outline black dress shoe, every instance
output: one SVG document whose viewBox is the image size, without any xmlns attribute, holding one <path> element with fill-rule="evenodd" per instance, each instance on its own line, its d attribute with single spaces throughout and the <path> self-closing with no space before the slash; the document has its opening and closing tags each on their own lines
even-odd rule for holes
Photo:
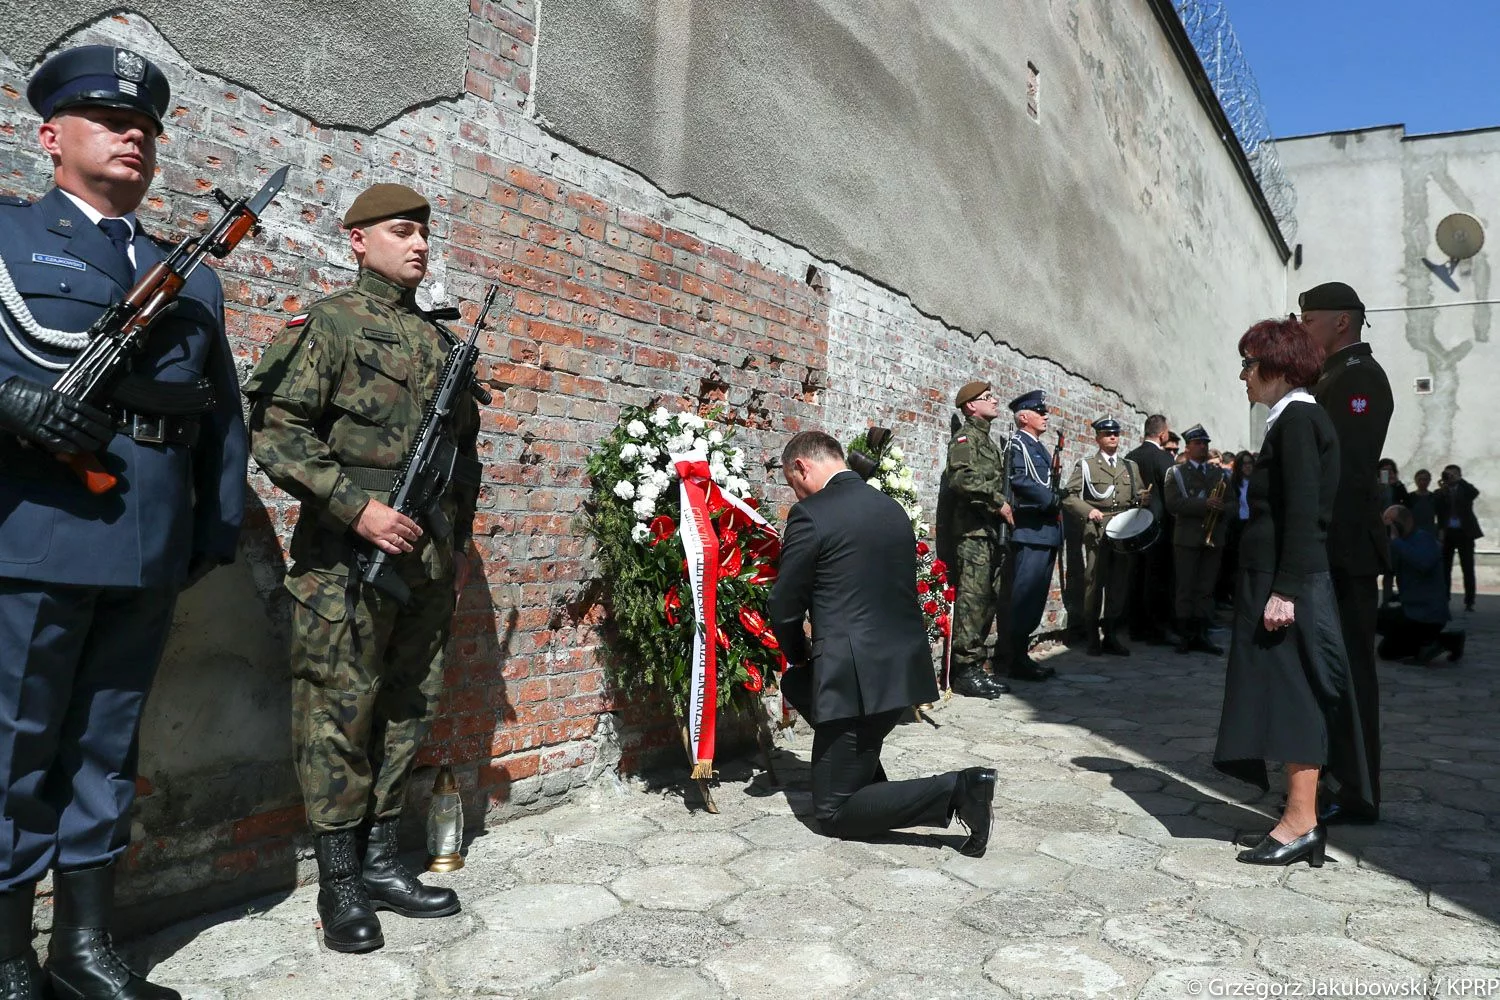
<svg viewBox="0 0 1500 1000">
<path fill-rule="evenodd" d="M 1256 847 L 1241 851 L 1237 856 L 1238 861 L 1249 864 L 1275 866 L 1285 866 L 1306 860 L 1311 867 L 1319 868 L 1324 865 L 1327 836 L 1323 825 L 1319 824 L 1307 833 L 1285 844 L 1277 841 L 1267 834 Z"/>
<path fill-rule="evenodd" d="M 1104 646 L 1100 639 L 1096 636 L 1088 642 L 1086 650 L 1086 655 L 1092 657 L 1099 657 L 1104 655 Z"/>
<path fill-rule="evenodd" d="M 965 696 L 992 700 L 1009 691 L 1009 687 L 995 679 L 981 668 L 972 668 L 952 676 L 949 687 L 954 693 Z"/>
<path fill-rule="evenodd" d="M 1378 810 L 1373 810 L 1361 804 L 1350 804 L 1338 801 L 1332 801 L 1320 805 L 1318 812 L 1319 826 L 1338 825 L 1371 825 L 1378 822 Z"/>
<path fill-rule="evenodd" d="M 959 772 L 954 793 L 953 805 L 954 813 L 970 833 L 959 849 L 965 856 L 978 858 L 985 855 L 993 821 L 993 800 L 996 783 L 996 772 L 993 768 L 973 767 Z"/>
<path fill-rule="evenodd" d="M 361 872 L 362 881 L 375 910 L 389 910 L 408 918 L 436 918 L 457 914 L 461 907 L 459 897 L 452 889 L 425 885 L 399 860 L 395 821 L 373 824 L 370 832 Z"/>
<path fill-rule="evenodd" d="M 1043 681 L 1055 676 L 1055 669 L 1049 666 L 1045 666 L 1026 656 L 1018 663 L 1012 666 L 1008 673 L 1011 678 L 1032 681 Z"/>
<path fill-rule="evenodd" d="M 1103 652 L 1110 655 L 1128 657 L 1132 654 L 1128 647 L 1124 646 L 1117 636 L 1111 633 L 1105 636 L 1102 643 L 1102 648 Z"/>
</svg>

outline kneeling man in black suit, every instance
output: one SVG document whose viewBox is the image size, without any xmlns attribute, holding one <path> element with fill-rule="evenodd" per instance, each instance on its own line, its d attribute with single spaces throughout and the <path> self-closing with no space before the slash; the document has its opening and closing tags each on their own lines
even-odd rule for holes
<svg viewBox="0 0 1500 1000">
<path fill-rule="evenodd" d="M 790 510 L 769 608 L 775 634 L 792 666 L 784 675 L 783 692 L 814 729 L 812 788 L 816 816 L 828 836 L 865 839 L 895 829 L 919 826 L 946 827 L 956 815 L 970 833 L 960 852 L 975 857 L 984 855 L 991 827 L 996 771 L 977 767 L 931 777 L 898 781 L 887 780 L 879 759 L 883 741 L 911 705 L 935 701 L 938 695 L 929 643 L 916 592 L 916 540 L 906 512 L 896 501 L 867 484 L 846 465 L 840 442 L 825 433 L 807 430 L 791 438 L 782 455 L 783 475 L 799 500 Z M 804 619 L 812 618 L 811 644 L 804 633 Z"/>
</svg>

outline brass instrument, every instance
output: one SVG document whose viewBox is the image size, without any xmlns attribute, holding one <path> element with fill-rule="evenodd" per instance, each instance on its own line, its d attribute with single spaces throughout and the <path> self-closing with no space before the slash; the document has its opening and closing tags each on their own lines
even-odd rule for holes
<svg viewBox="0 0 1500 1000">
<path fill-rule="evenodd" d="M 1204 523 L 1204 546 L 1209 548 L 1216 547 L 1213 540 L 1213 535 L 1222 514 L 1222 508 L 1216 509 L 1210 507 L 1205 514 Z M 1222 501 L 1227 488 L 1228 475 L 1221 474 L 1220 478 L 1209 495 L 1210 500 Z"/>
</svg>

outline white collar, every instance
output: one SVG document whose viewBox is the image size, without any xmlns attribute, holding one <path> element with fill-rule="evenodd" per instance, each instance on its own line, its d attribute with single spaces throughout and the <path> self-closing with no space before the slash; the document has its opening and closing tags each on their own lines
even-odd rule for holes
<svg viewBox="0 0 1500 1000">
<path fill-rule="evenodd" d="M 1108 455 L 1100 450 L 1096 453 L 1098 458 L 1108 465 L 1112 467 L 1115 465 L 1118 460 L 1118 452 L 1114 455 Z"/>
<path fill-rule="evenodd" d="M 1165 450 L 1163 445 L 1159 442 L 1153 439 L 1147 439 L 1144 443 L 1156 447 L 1160 450 Z"/>
<path fill-rule="evenodd" d="M 81 198 L 66 190 L 59 188 L 60 192 L 70 200 L 89 220 L 93 224 L 97 226 L 100 221 L 107 217 Z M 122 221 L 126 222 L 129 226 L 131 231 L 131 236 L 133 240 L 138 230 L 135 213 L 131 212 L 122 217 Z"/>
<path fill-rule="evenodd" d="M 1017 429 L 1019 434 L 1024 434 L 1029 437 L 1034 441 L 1039 441 L 1038 437 L 1026 428 L 1018 427 Z"/>
<path fill-rule="evenodd" d="M 1291 390 L 1278 401 L 1270 410 L 1266 423 L 1266 427 L 1268 431 L 1288 405 L 1294 402 L 1301 402 L 1316 403 L 1315 397 L 1304 388 L 1296 388 Z"/>
</svg>

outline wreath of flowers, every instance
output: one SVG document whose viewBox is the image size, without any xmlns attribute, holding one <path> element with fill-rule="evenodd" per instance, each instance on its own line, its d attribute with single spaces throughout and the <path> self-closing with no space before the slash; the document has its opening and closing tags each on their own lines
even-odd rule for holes
<svg viewBox="0 0 1500 1000">
<path fill-rule="evenodd" d="M 916 538 L 917 570 L 916 589 L 930 642 L 951 637 L 952 607 L 957 593 L 949 581 L 947 564 L 936 557 L 930 545 L 922 540 L 930 534 L 929 527 L 922 519 L 923 509 L 916 491 L 914 476 L 899 446 L 889 446 L 879 458 L 875 470 L 866 481 L 900 503 L 910 520 Z M 862 433 L 848 444 L 847 452 L 860 452 L 873 458 L 866 433 Z"/>
<path fill-rule="evenodd" d="M 715 408 L 706 415 L 627 406 L 614 430 L 601 441 L 587 462 L 593 490 L 587 514 L 612 614 L 607 629 L 619 653 L 606 663 L 606 672 L 619 691 L 636 695 L 662 692 L 680 718 L 685 717 L 691 695 L 693 638 L 698 628 L 678 526 L 682 515 L 677 473 L 670 456 L 692 453 L 706 456 L 713 487 L 708 490 L 708 507 L 720 554 L 716 591 L 718 640 L 716 706 L 730 705 L 737 691 L 757 692 L 787 664 L 766 618 L 766 606 L 779 555 L 779 541 L 722 497 L 725 490 L 759 512 L 760 503 L 751 496 L 743 450 L 732 444 L 733 427 L 721 421 L 722 411 Z"/>
</svg>

